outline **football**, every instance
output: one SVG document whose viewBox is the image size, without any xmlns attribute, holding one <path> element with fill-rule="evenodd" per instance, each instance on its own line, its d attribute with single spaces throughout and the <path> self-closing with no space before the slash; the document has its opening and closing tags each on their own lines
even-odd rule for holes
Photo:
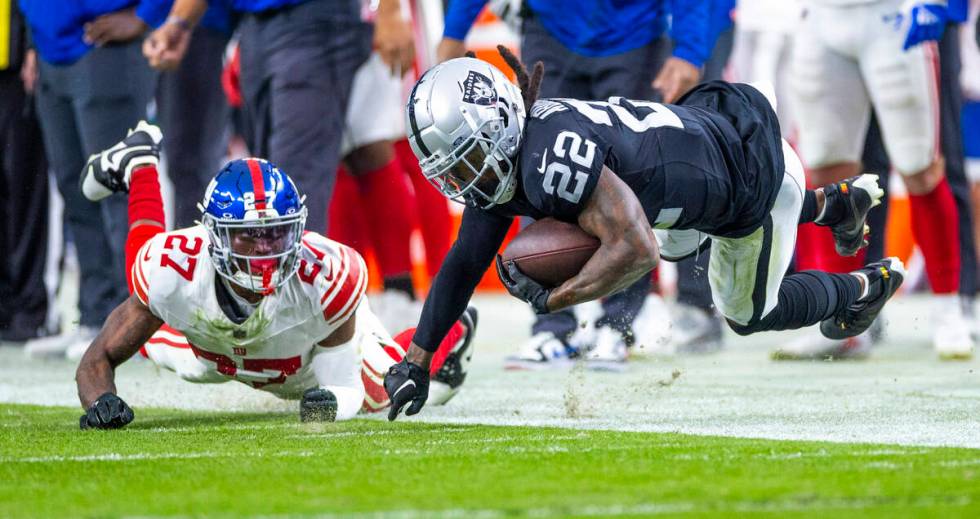
<svg viewBox="0 0 980 519">
<path fill-rule="evenodd" d="M 578 273 L 599 247 L 600 243 L 598 239 L 588 234 L 575 224 L 566 223 L 552 218 L 544 218 L 531 224 L 521 231 L 509 244 L 502 256 L 504 262 L 514 262 L 521 271 L 536 281 L 548 287 L 555 287 L 574 276 Z"/>
</svg>

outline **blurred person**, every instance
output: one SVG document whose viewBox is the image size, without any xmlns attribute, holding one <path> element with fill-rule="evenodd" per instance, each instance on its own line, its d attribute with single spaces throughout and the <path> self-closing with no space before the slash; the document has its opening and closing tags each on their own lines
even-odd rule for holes
<svg viewBox="0 0 980 519">
<path fill-rule="evenodd" d="M 373 25 L 367 22 L 362 2 L 355 0 L 231 0 L 232 9 L 243 14 L 240 24 L 241 80 L 248 146 L 253 154 L 264 156 L 292 172 L 307 191 L 311 230 L 326 233 L 327 208 L 340 158 L 340 147 L 353 79 L 356 71 L 371 53 L 372 42 L 384 62 L 392 71 L 400 74 L 410 69 L 415 54 L 411 31 L 402 14 L 400 0 L 379 0 Z M 182 59 L 188 48 L 191 32 L 207 8 L 206 0 L 176 0 L 166 23 L 148 37 L 143 51 L 152 66 L 163 69 L 172 68 Z"/>
<path fill-rule="evenodd" d="M 210 0 L 207 10 L 191 35 L 187 54 L 176 69 L 161 73 L 156 94 L 158 120 L 167 137 L 166 154 L 166 176 L 176 185 L 186 192 L 203 192 L 212 177 L 211 172 L 218 170 L 225 158 L 228 143 L 231 108 L 223 93 L 221 78 L 226 50 L 235 25 L 235 17 L 231 10 L 230 0 Z M 179 228 L 190 226 L 201 216 L 194 197 L 175 197 L 174 202 L 174 224 Z M 170 11 L 172 0 L 159 0 L 164 7 L 164 15 Z"/>
<path fill-rule="evenodd" d="M 266 160 L 250 158 L 231 161 L 212 180 L 205 193 L 200 224 L 166 233 L 157 169 L 161 131 L 142 121 L 122 142 L 92 157 L 86 165 L 82 190 L 87 198 L 97 200 L 116 192 L 128 191 L 129 231 L 125 249 L 130 297 L 115 309 L 82 358 L 76 373 L 79 399 L 85 412 L 79 420 L 82 430 L 122 428 L 134 419 L 133 410 L 117 395 L 113 369 L 138 353 L 190 383 L 219 383 L 233 380 L 286 399 L 300 400 L 300 418 L 304 421 L 333 421 L 350 419 L 360 411 L 379 412 L 389 405 L 380 376 L 403 356 L 412 330 L 406 330 L 394 340 L 380 324 L 363 298 L 368 280 L 363 259 L 350 248 L 303 229 L 307 213 L 300 191 L 288 176 Z M 457 393 L 466 376 L 476 324 L 476 311 L 470 307 L 449 332 L 431 373 L 435 404 L 444 403 Z"/>
<path fill-rule="evenodd" d="M 26 26 L 15 1 L 0 0 L 6 9 L 0 8 L 0 38 L 7 38 L 0 42 L 0 191 L 7 197 L 0 212 L 0 298 L 0 341 L 20 344 L 44 334 L 49 297 L 43 279 L 47 253 L 48 201 L 48 174 L 40 129 L 34 105 L 36 81 L 36 53 L 27 48 Z"/>
<path fill-rule="evenodd" d="M 980 47 L 980 15 L 980 2 L 971 2 L 969 8 L 969 22 L 966 27 L 976 27 L 976 32 L 965 30 L 960 32 L 960 48 L 962 52 L 963 66 L 959 78 L 964 98 L 962 113 L 962 131 L 965 155 L 965 171 L 971 184 L 974 219 L 975 224 L 980 218 Z M 980 254 L 980 226 L 975 226 L 974 231 L 978 254 Z"/>
<path fill-rule="evenodd" d="M 20 0 L 20 6 L 29 27 L 38 58 L 38 81 L 34 91 L 47 159 L 63 199 L 66 230 L 76 248 L 80 272 L 78 304 L 80 315 L 77 329 L 63 322 L 61 334 L 28 342 L 25 351 L 32 356 L 62 356 L 68 350 L 83 348 L 93 338 L 111 310 L 126 297 L 122 257 L 126 234 L 125 224 L 126 200 L 123 196 L 110 197 L 95 205 L 86 201 L 78 191 L 79 173 L 87 157 L 124 137 L 129 122 L 145 118 L 147 105 L 153 94 L 156 76 L 140 55 L 141 34 L 155 22 L 155 2 L 148 0 Z"/>
<path fill-rule="evenodd" d="M 635 0 L 610 6 L 603 2 L 580 2 L 571 10 L 565 2 L 549 0 L 529 0 L 523 4 L 521 30 L 521 56 L 526 63 L 541 62 L 546 66 L 541 95 L 547 98 L 606 99 L 612 96 L 622 96 L 633 99 L 661 99 L 666 102 L 673 102 L 698 82 L 703 64 L 709 57 L 714 41 L 709 24 L 711 2 L 707 0 L 668 2 L 657 0 Z M 633 285 L 603 301 L 603 312 L 595 322 L 594 335 L 573 337 L 580 324 L 572 308 L 537 316 L 529 340 L 507 359 L 507 367 L 514 369 L 532 369 L 565 364 L 568 358 L 583 353 L 590 364 L 598 368 L 620 365 L 626 358 L 634 337 L 633 323 L 650 291 L 650 278 L 639 278 Z M 437 47 L 437 61 L 463 56 L 465 37 L 486 0 L 455 0 L 450 3 L 446 14 L 444 35 Z M 673 20 L 668 31 L 668 19 L 671 15 Z M 588 322 L 586 330 L 594 329 Z"/>
<path fill-rule="evenodd" d="M 962 150 L 958 136 L 948 129 L 959 127 L 951 107 L 958 102 L 949 91 L 944 100 L 940 85 L 941 67 L 937 47 L 949 18 L 946 2 L 882 0 L 818 0 L 809 3 L 794 46 L 792 90 L 796 101 L 801 155 L 807 165 L 811 185 L 821 185 L 841 180 L 860 171 L 860 158 L 873 106 L 889 162 L 902 176 L 909 195 L 912 212 L 912 231 L 926 260 L 926 272 L 933 291 L 933 347 L 942 359 L 959 359 L 972 357 L 973 341 L 958 293 L 961 286 L 961 225 L 971 229 L 972 221 L 960 222 L 961 214 L 951 184 L 960 183 Z M 865 357 L 871 345 L 870 337 L 831 342 L 814 335 L 811 340 L 801 339 L 774 352 L 775 358 Z M 842 273 L 865 262 L 865 257 L 845 258 L 831 251 L 832 236 L 818 229 L 811 241 L 811 254 L 801 255 L 801 263 Z M 940 145 L 944 143 L 948 157 L 943 155 Z"/>
<path fill-rule="evenodd" d="M 901 261 L 893 257 L 844 275 L 810 271 L 786 275 L 794 250 L 798 223 L 819 220 L 833 229 L 839 249 L 852 254 L 864 246 L 865 216 L 883 194 L 874 175 L 862 175 L 812 191 L 804 188 L 803 167 L 792 148 L 781 138 L 770 88 L 716 81 L 698 85 L 673 105 L 613 97 L 608 102 L 537 98 L 544 71 L 539 63 L 530 75 L 517 58 L 501 45 L 501 53 L 518 78 L 518 87 L 488 62 L 462 57 L 431 68 L 414 88 L 407 109 L 411 143 L 426 174 L 445 196 L 466 205 L 459 234 L 426 300 L 421 319 L 405 358 L 389 370 L 383 383 L 392 403 L 391 420 L 407 405 L 409 415 L 417 413 L 425 403 L 429 361 L 456 318 L 463 313 L 477 283 L 496 256 L 497 274 L 512 295 L 530 304 L 535 313 L 545 313 L 606 296 L 649 274 L 662 257 L 676 259 L 695 253 L 709 236 L 712 243 L 709 277 L 713 300 L 733 331 L 743 336 L 763 331 L 795 329 L 818 323 L 828 337 L 842 338 L 863 333 L 899 287 L 905 275 Z M 552 217 L 576 225 L 599 240 L 599 246 L 578 273 L 556 287 L 545 287 L 523 273 L 514 262 L 504 262 L 497 253 L 515 216 Z"/>
</svg>

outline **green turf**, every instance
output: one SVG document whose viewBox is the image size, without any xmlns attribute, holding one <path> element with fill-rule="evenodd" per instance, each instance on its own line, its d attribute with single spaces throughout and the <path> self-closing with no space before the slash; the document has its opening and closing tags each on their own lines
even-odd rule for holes
<svg viewBox="0 0 980 519">
<path fill-rule="evenodd" d="M 341 424 L 300 424 L 294 415 L 191 412 L 137 409 L 137 420 L 124 430 L 83 432 L 77 428 L 78 409 L 0 405 L 0 517 L 133 516 L 304 516 L 390 512 L 393 517 L 606 516 L 757 514 L 777 517 L 842 515 L 964 517 L 980 517 L 980 450 L 753 440 L 679 435 L 536 428 L 446 425 L 358 420 Z"/>
</svg>

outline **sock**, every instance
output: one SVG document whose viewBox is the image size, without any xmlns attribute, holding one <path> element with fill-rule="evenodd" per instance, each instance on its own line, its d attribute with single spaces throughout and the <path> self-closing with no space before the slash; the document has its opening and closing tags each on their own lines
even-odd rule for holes
<svg viewBox="0 0 980 519">
<path fill-rule="evenodd" d="M 777 306 L 757 324 L 750 326 L 731 325 L 737 333 L 753 333 L 758 331 L 797 329 L 815 324 L 831 317 L 857 300 L 861 293 L 860 280 L 849 274 L 835 274 L 818 271 L 804 271 L 785 277 L 779 288 Z"/>
<path fill-rule="evenodd" d="M 130 182 L 130 192 L 128 202 L 128 221 L 130 225 L 125 244 L 125 260 L 127 284 L 130 295 L 135 290 L 132 278 L 132 267 L 136 260 L 139 251 L 145 243 L 156 235 L 164 231 L 165 218 L 157 171 L 155 166 L 145 166 L 133 170 Z M 134 222 L 145 220 L 142 224 L 133 227 Z"/>
<path fill-rule="evenodd" d="M 164 227 L 165 217 L 157 170 L 155 166 L 143 166 L 135 169 L 132 174 L 130 181 L 130 191 L 128 199 L 128 221 L 130 225 L 140 220 L 150 220 L 157 223 L 160 227 Z"/>
<path fill-rule="evenodd" d="M 397 161 L 393 160 L 376 170 L 355 177 L 358 184 L 363 202 L 362 211 L 368 226 L 377 261 L 383 277 L 411 275 L 410 241 L 414 220 L 414 193 L 406 175 Z"/>
<path fill-rule="evenodd" d="M 457 321 L 451 328 L 439 345 L 433 355 L 430 366 L 430 376 L 434 375 L 443 365 L 448 355 L 462 337 L 465 331 L 464 327 Z M 407 352 L 416 328 L 413 327 L 403 331 L 393 339 Z"/>
<path fill-rule="evenodd" d="M 367 257 L 368 242 L 367 227 L 361 209 L 363 202 L 357 184 L 352 176 L 342 167 L 337 170 L 336 180 L 330 204 L 328 208 L 329 220 L 328 237 L 333 240 L 342 243 L 351 247 L 364 257 Z"/>
<path fill-rule="evenodd" d="M 813 222 L 818 217 L 817 212 L 817 199 L 815 191 L 811 190 L 806 190 L 804 196 L 803 205 L 799 220 L 800 224 Z"/>
<path fill-rule="evenodd" d="M 913 235 L 922 251 L 925 260 L 927 276 L 934 293 L 940 294 L 956 292 L 959 287 L 960 264 L 959 235 L 957 211 L 949 184 L 945 178 L 927 195 L 909 195 L 912 216 L 911 220 Z"/>
<path fill-rule="evenodd" d="M 416 296 L 410 274 L 405 274 L 386 277 L 383 280 L 383 287 L 385 291 L 392 290 L 399 291 L 405 293 L 412 301 L 416 300 Z"/>
<path fill-rule="evenodd" d="M 424 177 L 417 160 L 406 139 L 395 142 L 396 156 L 404 169 L 408 174 L 415 190 L 417 219 L 422 236 L 426 255 L 426 265 L 429 275 L 434 277 L 437 272 L 451 245 L 453 229 L 453 224 L 449 207 L 449 201 L 430 184 Z"/>
</svg>

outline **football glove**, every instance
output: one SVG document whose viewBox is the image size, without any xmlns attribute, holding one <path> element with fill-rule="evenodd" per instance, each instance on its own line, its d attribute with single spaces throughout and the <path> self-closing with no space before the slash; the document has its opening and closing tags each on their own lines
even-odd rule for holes
<svg viewBox="0 0 980 519">
<path fill-rule="evenodd" d="M 316 387 L 308 389 L 304 393 L 300 405 L 300 418 L 302 422 L 333 422 L 336 418 L 338 407 L 338 402 L 336 397 L 330 390 L 323 388 Z"/>
<path fill-rule="evenodd" d="M 391 367 L 384 378 L 384 387 L 390 402 L 390 407 L 388 419 L 394 421 L 405 406 L 411 403 L 406 411 L 406 415 L 413 415 L 418 413 L 424 405 L 428 397 L 429 383 L 429 371 L 404 359 Z"/>
<path fill-rule="evenodd" d="M 908 31 L 903 46 L 903 50 L 907 50 L 923 42 L 940 40 L 942 36 L 948 19 L 947 2 L 939 0 L 907 0 L 902 8 L 903 16 L 908 18 Z"/>
<path fill-rule="evenodd" d="M 522 272 L 513 261 L 504 263 L 501 256 L 497 254 L 496 261 L 496 268 L 500 279 L 510 294 L 529 303 L 536 314 L 544 314 L 549 312 L 547 304 L 551 291 Z"/>
<path fill-rule="evenodd" d="M 106 392 L 93 403 L 80 418 L 80 429 L 85 430 L 92 428 L 103 429 L 116 429 L 125 426 L 135 418 L 132 410 L 123 400 L 113 393 Z"/>
</svg>

